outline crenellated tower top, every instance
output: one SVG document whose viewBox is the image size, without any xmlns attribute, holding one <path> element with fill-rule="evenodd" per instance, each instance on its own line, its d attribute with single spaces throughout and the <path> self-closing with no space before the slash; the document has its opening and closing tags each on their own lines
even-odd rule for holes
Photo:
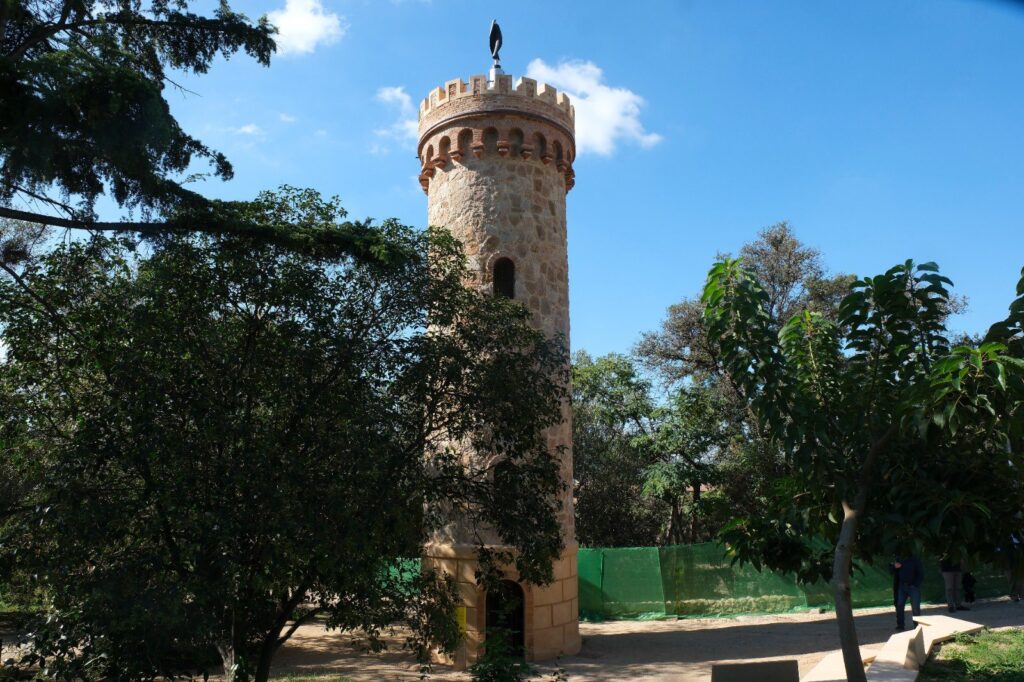
<svg viewBox="0 0 1024 682">
<path fill-rule="evenodd" d="M 495 69 L 490 80 L 486 75 L 472 75 L 468 83 L 458 78 L 432 90 L 419 107 L 419 141 L 417 150 L 421 163 L 420 182 L 425 192 L 429 191 L 430 178 L 451 161 L 460 162 L 468 153 L 482 159 L 490 150 L 503 157 L 515 155 L 527 160 L 533 159 L 544 164 L 552 164 L 565 176 L 566 192 L 574 185 L 573 161 L 575 157 L 575 113 L 569 97 L 550 86 L 524 76 L 513 83 L 513 77 Z"/>
</svg>

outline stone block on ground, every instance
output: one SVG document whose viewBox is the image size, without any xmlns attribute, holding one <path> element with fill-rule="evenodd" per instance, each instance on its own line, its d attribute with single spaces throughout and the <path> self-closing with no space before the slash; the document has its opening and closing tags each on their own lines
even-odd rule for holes
<svg viewBox="0 0 1024 682">
<path fill-rule="evenodd" d="M 715 664 L 712 668 L 712 682 L 799 682 L 799 668 L 797 659 L 789 660 L 767 661 L 748 663 Z"/>
<path fill-rule="evenodd" d="M 842 651 L 838 650 L 827 654 L 806 676 L 802 678 L 802 682 L 846 682 L 845 666 Z M 879 650 L 877 647 L 861 647 L 861 657 L 864 664 L 874 661 Z"/>
<path fill-rule="evenodd" d="M 882 663 L 894 663 L 910 670 L 917 670 L 923 664 L 927 657 L 929 649 L 925 645 L 924 627 L 920 624 L 912 630 L 898 633 L 891 636 L 875 659 L 875 664 Z"/>
<path fill-rule="evenodd" d="M 960 634 L 969 634 L 982 631 L 985 626 L 961 619 L 939 615 L 937 616 L 919 616 L 915 618 L 916 622 L 924 627 L 924 643 L 926 652 L 930 652 L 934 643 L 948 640 Z"/>
<path fill-rule="evenodd" d="M 919 671 L 915 669 L 907 669 L 898 663 L 890 662 L 881 662 L 877 660 L 867 668 L 867 678 L 868 682 L 914 682 L 917 678 Z"/>
</svg>

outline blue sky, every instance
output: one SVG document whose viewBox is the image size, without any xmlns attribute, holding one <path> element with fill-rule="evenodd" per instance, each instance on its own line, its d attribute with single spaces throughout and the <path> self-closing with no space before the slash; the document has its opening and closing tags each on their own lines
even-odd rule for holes
<svg viewBox="0 0 1024 682">
<path fill-rule="evenodd" d="M 228 183 L 209 181 L 199 189 L 211 197 L 244 198 L 285 183 L 339 195 L 353 217 L 395 217 L 418 227 L 426 222 L 426 200 L 416 182 L 414 107 L 429 90 L 449 79 L 487 71 L 490 20 L 497 17 L 504 31 L 503 66 L 508 74 L 543 74 L 577 95 L 580 155 L 575 165 L 577 185 L 568 196 L 572 346 L 598 354 L 629 351 L 642 332 L 656 329 L 671 303 L 698 293 L 717 251 L 735 251 L 765 226 L 788 219 L 801 240 L 821 250 L 831 271 L 871 275 L 907 258 L 937 261 L 970 301 L 970 311 L 952 321 L 955 328 L 978 333 L 1006 313 L 1024 258 L 1024 5 L 994 0 L 887 0 L 554 2 L 455 0 L 235 0 L 234 7 L 254 17 L 268 11 L 283 28 L 280 53 L 268 70 L 239 55 L 184 83 L 197 94 L 168 93 L 174 112 L 188 131 L 229 156 L 237 175 Z"/>
</svg>

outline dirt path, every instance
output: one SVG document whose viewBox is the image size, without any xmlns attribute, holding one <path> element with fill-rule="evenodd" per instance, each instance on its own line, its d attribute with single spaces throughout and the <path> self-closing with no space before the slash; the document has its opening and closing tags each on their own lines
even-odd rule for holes
<svg viewBox="0 0 1024 682">
<path fill-rule="evenodd" d="M 829 652 L 839 647 L 837 631 L 832 614 L 801 613 L 769 616 L 655 621 L 622 621 L 580 624 L 584 642 L 581 654 L 561 660 L 561 666 L 573 682 L 624 680 L 681 681 L 709 680 L 713 662 L 746 662 L 779 658 L 797 658 L 803 675 Z M 358 681 L 416 680 L 419 670 L 412 656 L 392 648 L 400 646 L 401 632 L 389 638 L 389 651 L 382 654 L 361 653 L 348 639 L 315 626 L 304 627 L 279 653 L 275 667 L 275 679 L 290 674 L 314 674 L 327 673 L 346 676 Z M 1024 603 L 1014 603 L 1004 599 L 976 604 L 974 610 L 957 615 L 991 627 L 1024 626 Z M 856 618 L 861 645 L 881 644 L 892 634 L 895 623 L 891 608 L 858 610 Z M 438 667 L 430 678 L 440 680 L 469 680 L 466 676 Z M 944 607 L 925 607 L 925 614 L 945 614 Z M 543 665 L 541 670 L 554 670 L 552 665 Z"/>
</svg>

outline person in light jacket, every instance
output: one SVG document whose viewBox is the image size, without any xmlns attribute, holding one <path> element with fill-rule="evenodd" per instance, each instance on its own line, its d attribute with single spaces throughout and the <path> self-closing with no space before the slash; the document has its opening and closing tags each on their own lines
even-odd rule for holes
<svg viewBox="0 0 1024 682">
<path fill-rule="evenodd" d="M 962 578 L 962 564 L 948 556 L 942 559 L 940 563 L 940 568 L 944 582 L 948 611 L 952 613 L 958 610 L 971 610 L 961 603 L 960 587 Z"/>
</svg>

